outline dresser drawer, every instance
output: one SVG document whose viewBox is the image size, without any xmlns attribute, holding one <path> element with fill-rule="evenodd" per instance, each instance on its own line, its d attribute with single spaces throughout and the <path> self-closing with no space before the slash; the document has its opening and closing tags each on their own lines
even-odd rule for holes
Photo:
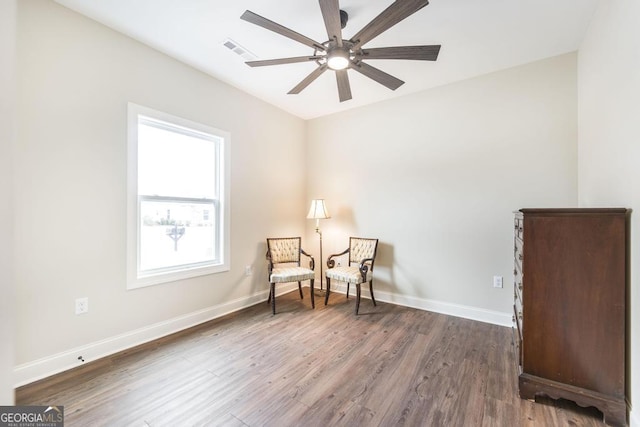
<svg viewBox="0 0 640 427">
<path fill-rule="evenodd" d="M 521 302 L 519 305 L 517 299 L 514 304 L 514 313 L 513 318 L 515 326 L 516 326 L 520 336 L 522 339 L 523 323 L 523 314 Z"/>
<path fill-rule="evenodd" d="M 521 331 L 519 328 L 519 323 L 516 321 L 517 317 L 514 313 L 514 321 L 514 325 L 512 329 L 512 337 L 516 362 L 517 373 L 518 375 L 522 373 L 522 336 Z M 514 312 L 516 312 L 514 307 Z"/>
<path fill-rule="evenodd" d="M 516 214 L 515 218 L 514 219 L 514 235 L 516 238 L 523 239 L 524 223 L 524 221 L 522 215 Z"/>
<path fill-rule="evenodd" d="M 521 270 L 521 266 L 520 266 L 516 264 L 514 268 L 514 290 L 520 297 L 520 299 L 522 299 L 523 287 L 523 276 Z"/>
<path fill-rule="evenodd" d="M 523 246 L 524 244 L 522 240 L 516 237 L 514 240 L 514 260 L 521 268 L 524 257 L 523 250 Z"/>
</svg>

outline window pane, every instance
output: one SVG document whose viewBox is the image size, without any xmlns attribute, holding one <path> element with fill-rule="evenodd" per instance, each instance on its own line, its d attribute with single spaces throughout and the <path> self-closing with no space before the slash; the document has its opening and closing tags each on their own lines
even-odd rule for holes
<svg viewBox="0 0 640 427">
<path fill-rule="evenodd" d="M 214 199 L 218 198 L 217 167 L 217 137 L 209 136 L 209 140 L 180 133 L 150 125 L 143 123 L 139 123 L 138 130 L 138 193 L 146 195 L 178 196 L 182 197 Z"/>
<path fill-rule="evenodd" d="M 179 201 L 153 201 L 141 200 L 140 205 L 140 272 L 191 264 L 212 262 L 218 259 L 216 251 L 216 227 L 212 218 L 207 214 L 215 209 L 214 203 L 187 203 Z"/>
</svg>

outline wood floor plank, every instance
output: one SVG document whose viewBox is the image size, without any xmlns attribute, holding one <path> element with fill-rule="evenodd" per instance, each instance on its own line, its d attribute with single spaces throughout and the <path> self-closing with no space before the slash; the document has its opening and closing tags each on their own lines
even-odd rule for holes
<svg viewBox="0 0 640 427">
<path fill-rule="evenodd" d="M 277 315 L 272 316 L 269 304 L 262 303 L 192 328 L 20 388 L 16 392 L 17 403 L 23 405 L 65 405 L 66 426 L 226 426 L 237 427 L 270 426 L 472 426 L 603 426 L 601 414 L 592 408 L 580 408 L 570 402 L 540 398 L 537 403 L 519 399 L 511 332 L 508 328 L 382 303 L 374 307 L 369 300 L 362 300 L 360 316 L 353 315 L 355 300 L 332 292 L 328 306 L 319 303 L 313 311 L 307 295 L 301 302 L 297 291 L 277 297 Z"/>
</svg>

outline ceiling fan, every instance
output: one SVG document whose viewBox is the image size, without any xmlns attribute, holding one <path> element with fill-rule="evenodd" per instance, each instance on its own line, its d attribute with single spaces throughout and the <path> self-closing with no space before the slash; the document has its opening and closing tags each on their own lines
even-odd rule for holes
<svg viewBox="0 0 640 427">
<path fill-rule="evenodd" d="M 252 67 L 265 66 L 314 61 L 319 66 L 291 90 L 287 94 L 298 94 L 328 69 L 335 70 L 340 102 L 346 101 L 352 98 L 347 69 L 352 69 L 370 78 L 394 91 L 402 85 L 403 81 L 363 62 L 365 60 L 384 59 L 424 60 L 436 61 L 441 45 L 403 46 L 366 49 L 362 46 L 401 21 L 429 4 L 429 0 L 397 0 L 348 40 L 342 38 L 342 31 L 348 19 L 347 13 L 339 8 L 339 0 L 318 0 L 329 40 L 323 43 L 318 42 L 261 16 L 247 10 L 242 14 L 241 19 L 282 35 L 314 49 L 313 55 L 277 59 L 250 61 L 245 63 Z"/>
</svg>

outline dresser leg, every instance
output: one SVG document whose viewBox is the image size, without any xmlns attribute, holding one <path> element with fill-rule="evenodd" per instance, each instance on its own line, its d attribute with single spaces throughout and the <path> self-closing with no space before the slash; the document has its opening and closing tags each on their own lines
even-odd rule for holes
<svg viewBox="0 0 640 427">
<path fill-rule="evenodd" d="M 575 402 L 578 406 L 585 407 L 593 406 L 603 414 L 603 420 L 607 425 L 614 426 L 627 426 L 627 413 L 626 402 L 624 398 L 611 396 L 538 377 L 524 373 L 518 377 L 519 387 L 519 394 L 521 398 L 532 401 L 537 396 L 546 396 L 552 399 L 559 399 L 561 398 Z"/>
</svg>

